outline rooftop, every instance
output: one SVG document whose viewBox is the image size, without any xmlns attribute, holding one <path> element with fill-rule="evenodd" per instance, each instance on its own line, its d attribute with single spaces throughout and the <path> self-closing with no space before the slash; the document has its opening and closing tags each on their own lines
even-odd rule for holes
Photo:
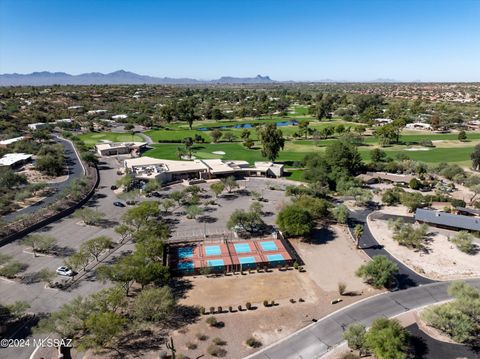
<svg viewBox="0 0 480 359">
<path fill-rule="evenodd" d="M 10 154 L 6 154 L 1 158 L 0 159 L 0 166 L 11 166 L 11 165 L 16 163 L 16 162 L 25 160 L 31 158 L 32 156 L 31 154 L 19 153 L 8 153 Z"/>
<path fill-rule="evenodd" d="M 13 138 L 5 140 L 0 141 L 0 145 L 8 145 L 24 139 L 24 136 L 20 136 L 20 137 Z"/>
<path fill-rule="evenodd" d="M 476 231 L 480 231 L 480 218 L 473 217 L 462 215 L 457 215 L 444 212 L 428 210 L 424 209 L 417 209 L 415 215 L 415 220 L 428 223 L 450 227 L 467 230 Z"/>
</svg>

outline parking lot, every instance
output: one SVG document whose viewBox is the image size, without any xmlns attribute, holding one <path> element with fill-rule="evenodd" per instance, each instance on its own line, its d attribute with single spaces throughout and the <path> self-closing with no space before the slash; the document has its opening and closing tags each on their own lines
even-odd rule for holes
<svg viewBox="0 0 480 359">
<path fill-rule="evenodd" d="M 57 244 L 66 255 L 78 249 L 83 242 L 94 237 L 104 235 L 111 237 L 115 241 L 119 239 L 118 235 L 114 232 L 114 228 L 118 223 L 119 219 L 126 209 L 113 206 L 116 197 L 109 188 L 119 177 L 116 173 L 118 166 L 117 159 L 104 159 L 99 167 L 100 171 L 100 184 L 96 194 L 85 206 L 96 209 L 105 214 L 102 226 L 84 226 L 79 219 L 73 216 L 62 219 L 42 228 L 35 233 L 43 234 L 52 236 L 57 240 Z M 45 288 L 45 283 L 22 284 L 18 282 L 0 278 L 0 297 L 3 303 L 11 303 L 17 300 L 23 300 L 29 302 L 31 306 L 30 310 L 34 312 L 48 312 L 56 309 L 63 304 L 80 295 L 85 296 L 96 292 L 107 285 L 95 280 L 80 280 L 77 285 L 67 291 L 62 291 L 57 289 Z M 34 258 L 30 249 L 16 241 L 0 248 L 0 253 L 10 255 L 14 260 L 30 265 L 24 274 L 26 275 L 37 272 L 45 268 L 54 271 L 61 265 L 66 257 L 60 256 L 39 256 Z M 117 255 L 132 249 L 133 245 L 126 245 L 113 255 Z M 54 281 L 62 280 L 59 275 Z"/>
</svg>

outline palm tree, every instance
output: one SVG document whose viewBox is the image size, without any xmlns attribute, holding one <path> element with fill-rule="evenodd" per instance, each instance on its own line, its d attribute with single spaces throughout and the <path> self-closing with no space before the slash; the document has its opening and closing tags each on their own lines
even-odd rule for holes
<svg viewBox="0 0 480 359">
<path fill-rule="evenodd" d="M 364 230 L 362 225 L 358 224 L 354 227 L 354 236 L 356 240 L 356 245 L 357 249 L 360 248 L 360 244 L 359 241 L 361 237 L 363 234 Z"/>
</svg>

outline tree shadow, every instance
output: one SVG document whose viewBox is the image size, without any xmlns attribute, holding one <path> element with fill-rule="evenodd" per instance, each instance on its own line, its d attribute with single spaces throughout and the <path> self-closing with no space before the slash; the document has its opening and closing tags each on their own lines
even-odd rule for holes
<svg viewBox="0 0 480 359">
<path fill-rule="evenodd" d="M 313 244 L 318 245 L 322 245 L 334 240 L 336 237 L 335 232 L 333 232 L 330 228 L 326 227 L 319 227 L 321 228 L 316 228 L 313 230 L 311 235 L 307 242 Z"/>
<path fill-rule="evenodd" d="M 218 219 L 214 217 L 207 215 L 202 215 L 204 216 L 197 217 L 197 221 L 201 223 L 214 223 L 218 221 Z"/>
</svg>

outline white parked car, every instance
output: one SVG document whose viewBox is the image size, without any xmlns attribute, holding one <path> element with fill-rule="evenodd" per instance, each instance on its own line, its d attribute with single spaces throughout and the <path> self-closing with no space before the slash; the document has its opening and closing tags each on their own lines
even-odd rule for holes
<svg viewBox="0 0 480 359">
<path fill-rule="evenodd" d="M 57 268 L 56 272 L 58 275 L 67 276 L 71 276 L 73 275 L 73 271 L 67 267 L 65 266 L 61 266 Z"/>
</svg>

